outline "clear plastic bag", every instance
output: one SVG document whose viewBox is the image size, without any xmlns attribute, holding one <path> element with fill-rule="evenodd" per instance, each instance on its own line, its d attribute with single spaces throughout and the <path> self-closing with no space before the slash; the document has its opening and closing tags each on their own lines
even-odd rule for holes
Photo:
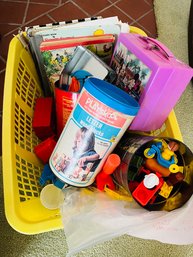
<svg viewBox="0 0 193 257">
<path fill-rule="evenodd" d="M 68 246 L 68 257 L 97 244 L 125 234 L 145 239 L 154 239 L 165 243 L 178 244 L 189 244 L 193 243 L 193 221 L 191 213 L 193 208 L 193 203 L 192 198 L 182 207 L 171 212 L 163 211 L 148 211 L 139 206 L 135 201 L 129 202 L 128 201 L 116 200 L 110 197 L 105 193 L 92 188 L 92 190 L 71 187 L 66 189 L 65 190 L 65 200 L 61 208 L 62 217 L 64 226 L 64 230 Z"/>
<path fill-rule="evenodd" d="M 65 200 L 61 208 L 62 218 L 63 218 L 64 230 L 69 250 L 68 255 L 66 256 L 70 256 L 84 249 L 94 246 L 95 244 L 103 242 L 117 236 L 124 234 L 128 231 L 128 224 L 133 227 L 132 223 L 135 221 L 136 225 L 139 221 L 140 217 L 136 215 L 140 213 L 145 213 L 146 211 L 138 206 L 135 202 L 130 202 L 126 201 L 116 200 L 108 196 L 106 193 L 98 191 L 97 189 L 92 188 L 92 190 L 80 188 L 74 188 L 72 187 L 65 190 Z M 133 213 L 128 213 L 128 211 L 132 205 Z M 131 215 L 132 217 L 132 222 L 129 222 Z"/>
</svg>

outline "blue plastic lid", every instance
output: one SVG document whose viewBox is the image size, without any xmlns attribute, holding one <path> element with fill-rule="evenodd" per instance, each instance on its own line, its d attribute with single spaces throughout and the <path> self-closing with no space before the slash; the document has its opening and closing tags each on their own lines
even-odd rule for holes
<svg viewBox="0 0 193 257">
<path fill-rule="evenodd" d="M 85 82 L 84 87 L 89 93 L 102 102 L 106 105 L 118 111 L 127 115 L 135 116 L 138 112 L 140 107 L 139 103 L 131 96 L 127 93 L 121 89 L 112 84 L 100 79 L 92 77 L 93 78 L 88 78 Z"/>
</svg>

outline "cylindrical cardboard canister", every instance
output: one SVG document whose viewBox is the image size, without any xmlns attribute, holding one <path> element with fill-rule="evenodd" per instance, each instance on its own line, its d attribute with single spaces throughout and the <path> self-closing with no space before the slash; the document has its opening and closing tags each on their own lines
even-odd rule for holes
<svg viewBox="0 0 193 257">
<path fill-rule="evenodd" d="M 175 153 L 178 160 L 177 165 L 179 166 L 182 173 L 175 175 L 173 172 L 169 177 L 167 173 L 163 173 L 161 176 L 164 181 L 167 181 L 167 186 L 174 185 L 172 190 L 170 196 L 165 198 L 157 194 L 147 205 L 143 207 L 149 210 L 165 210 L 170 211 L 177 208 L 181 207 L 185 202 L 187 202 L 193 193 L 193 154 L 189 148 L 182 142 L 172 138 L 158 138 L 151 136 L 145 136 L 137 134 L 126 132 L 122 138 L 117 145 L 113 152 L 119 155 L 121 159 L 121 165 L 117 168 L 113 174 L 115 181 L 120 185 L 124 187 L 127 191 L 131 193 L 135 187 L 135 183 L 139 183 L 141 177 L 140 172 L 142 167 L 148 170 L 149 169 L 147 159 L 144 155 L 144 151 L 152 145 L 161 140 L 163 140 L 168 143 L 173 142 L 178 145 L 178 149 Z M 164 168 L 164 172 L 168 169 Z M 156 173 L 156 170 L 152 171 Z M 157 193 L 161 192 L 159 190 Z"/>
<path fill-rule="evenodd" d="M 136 100 L 120 89 L 109 83 L 96 78 L 88 78 L 85 83 L 83 88 L 79 96 L 77 103 L 70 116 L 65 126 L 49 161 L 51 169 L 58 178 L 71 185 L 82 187 L 87 186 L 93 183 L 95 178 L 105 161 L 129 126 L 139 110 L 139 105 Z"/>
</svg>

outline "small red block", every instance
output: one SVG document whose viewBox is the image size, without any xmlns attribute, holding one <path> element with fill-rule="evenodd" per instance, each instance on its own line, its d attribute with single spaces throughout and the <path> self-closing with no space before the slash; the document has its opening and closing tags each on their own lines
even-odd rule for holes
<svg viewBox="0 0 193 257">
<path fill-rule="evenodd" d="M 34 147 L 34 151 L 38 158 L 41 159 L 44 164 L 48 163 L 50 157 L 55 147 L 56 143 L 56 140 L 55 142 L 54 137 L 50 137 L 43 141 L 41 143 Z"/>
<path fill-rule="evenodd" d="M 33 128 L 36 135 L 42 140 L 44 140 L 49 137 L 53 135 L 54 135 L 54 101 L 52 97 L 48 97 L 44 98 L 42 97 L 36 99 L 36 103 L 34 113 L 32 124 L 32 128 Z"/>
</svg>

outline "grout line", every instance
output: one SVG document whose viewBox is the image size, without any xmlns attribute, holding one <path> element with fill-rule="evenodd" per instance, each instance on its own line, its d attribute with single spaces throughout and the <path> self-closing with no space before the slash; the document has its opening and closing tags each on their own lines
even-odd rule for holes
<svg viewBox="0 0 193 257">
<path fill-rule="evenodd" d="M 107 1 L 113 4 L 116 4 L 122 0 L 117 0 L 113 2 L 110 0 Z"/>
<path fill-rule="evenodd" d="M 4 23 L 0 22 L 0 26 L 1 25 L 7 26 L 5 25 L 18 26 L 22 24 L 20 23 L 14 23 L 10 22 L 8 23 Z"/>
<path fill-rule="evenodd" d="M 70 2 L 72 2 L 70 0 L 66 2 L 65 3 L 60 5 L 60 4 L 46 12 L 41 14 L 41 15 L 38 16 L 26 22 L 25 25 L 26 25 L 34 21 L 39 18 L 44 17 L 42 16 L 46 15 L 60 7 L 65 5 Z"/>
<path fill-rule="evenodd" d="M 34 18 L 30 20 L 25 23 L 26 22 L 22 22 L 22 24 L 16 23 L 8 23 L 8 25 L 13 25 L 18 26 L 18 27 L 10 31 L 3 36 L 4 37 L 6 37 L 10 35 L 11 33 L 12 35 L 14 31 L 15 33 L 15 30 L 18 30 L 22 27 L 20 26 L 25 26 L 29 23 L 32 22 L 37 19 L 43 16 L 48 14 L 48 13 L 53 11 L 59 7 L 66 4 L 66 3 L 71 2 L 70 0 L 64 3 L 65 4 L 61 4 L 59 3 L 63 0 L 60 0 L 58 5 L 57 5 L 47 12 L 43 13 L 37 17 Z M 5 1 L 6 3 L 6 0 L 2 0 L 0 1 Z M 34 2 L 32 3 L 39 4 L 35 2 Z M 29 1 L 31 0 L 28 0 L 28 5 L 29 3 Z M 16 2 L 15 0 L 14 3 Z M 43 4 L 42 2 L 41 5 Z M 53 4 L 52 5 L 53 7 Z"/>
<path fill-rule="evenodd" d="M 91 15 L 89 13 L 82 8 L 75 2 L 72 1 L 72 0 L 68 1 L 71 2 L 74 6 L 78 7 L 81 11 L 85 13 L 85 16 L 86 14 L 89 18 Z"/>
<path fill-rule="evenodd" d="M 14 0 L 16 1 L 9 0 L 9 4 L 10 3 L 26 3 L 26 1 L 18 0 Z M 1 2 L 8 2 L 7 0 L 1 0 Z"/>
<path fill-rule="evenodd" d="M 110 5 L 102 9 L 98 12 L 92 15 L 96 16 L 102 12 L 115 5 L 113 4 L 115 3 L 110 3 L 109 1 Z"/>
<path fill-rule="evenodd" d="M 26 3 L 26 0 L 22 0 L 24 1 L 20 0 L 13 0 L 15 1 L 11 0 L 6 1 L 8 0 L 0 0 L 0 2 L 4 2 L 8 3 L 6 2 L 13 3 Z M 51 4 L 53 3 L 46 3 L 40 2 L 40 3 L 32 1 L 30 1 L 30 3 L 38 5 L 45 5 L 43 4 L 50 5 L 54 6 L 52 5 L 56 6 L 59 4 L 55 3 Z M 61 2 L 62 0 L 59 1 Z"/>
<path fill-rule="evenodd" d="M 115 5 L 115 7 L 129 18 L 133 21 L 135 21 L 135 19 L 133 18 L 119 7 Z"/>
<path fill-rule="evenodd" d="M 45 15 L 52 20 L 54 22 L 56 22 L 56 20 L 48 13 Z"/>
<path fill-rule="evenodd" d="M 22 25 L 20 24 L 19 23 L 18 27 L 17 27 L 14 29 L 10 31 L 3 36 L 3 38 L 8 36 L 12 34 L 13 36 L 13 34 L 16 30 L 19 31 L 19 29 L 20 29 Z"/>
<path fill-rule="evenodd" d="M 144 0 L 144 2 L 150 6 L 153 6 L 153 1 L 152 4 L 147 0 Z"/>
<path fill-rule="evenodd" d="M 120 11 L 126 15 L 128 17 L 134 22 L 136 21 L 136 22 L 147 15 L 148 14 L 153 11 L 153 8 L 148 11 L 141 16 L 136 19 L 133 18 L 123 10 L 119 7 L 115 5 L 116 8 L 120 10 L 118 11 Z"/>
<path fill-rule="evenodd" d="M 4 37 L 8 36 L 14 32 L 15 32 L 16 29 L 17 29 L 19 30 L 21 26 L 28 26 L 26 25 L 36 20 L 37 19 L 42 17 L 43 16 L 48 14 L 56 9 L 61 6 L 65 5 L 67 3 L 71 2 L 70 0 L 64 3 L 65 4 L 58 5 L 55 7 L 51 9 L 47 12 L 43 13 L 40 15 L 32 19 L 21 25 L 22 24 L 18 24 L 17 23 L 18 27 L 13 30 L 8 32 L 8 33 L 4 35 Z"/>
<path fill-rule="evenodd" d="M 6 60 L 0 55 L 0 60 L 6 64 Z"/>
<path fill-rule="evenodd" d="M 157 32 L 156 35 L 152 34 L 146 27 L 142 26 L 142 24 L 140 22 L 141 19 L 150 13 L 153 12 L 153 9 L 150 10 L 134 21 L 138 24 L 144 29 L 148 32 L 149 36 L 157 37 Z"/>
<path fill-rule="evenodd" d="M 58 3 L 54 4 L 48 3 L 43 3 L 39 2 L 41 3 L 35 2 L 31 2 L 30 0 L 30 4 L 40 5 L 38 6 L 42 5 L 46 5 L 50 6 L 48 5 L 57 7 L 61 4 L 60 3 L 56 4 Z M 42 0 L 40 0 L 40 1 L 41 1 Z"/>
<path fill-rule="evenodd" d="M 138 22 L 132 22 L 130 25 L 134 25 L 133 24 L 135 25 L 134 23 L 136 23 L 137 26 L 138 24 L 142 29 L 146 31 L 148 36 L 150 37 L 154 37 L 156 36 L 152 34 L 148 29 Z"/>
<path fill-rule="evenodd" d="M 21 26 L 23 26 L 23 25 L 25 22 L 28 10 L 29 6 L 29 0 L 28 0 L 26 6 L 23 18 Z"/>
<path fill-rule="evenodd" d="M 1 74 L 4 72 L 5 72 L 6 69 L 4 69 L 0 71 L 0 75 Z"/>
<path fill-rule="evenodd" d="M 138 21 L 143 18 L 147 15 L 153 11 L 153 9 L 152 9 L 148 11 L 138 18 L 135 20 Z"/>
</svg>

